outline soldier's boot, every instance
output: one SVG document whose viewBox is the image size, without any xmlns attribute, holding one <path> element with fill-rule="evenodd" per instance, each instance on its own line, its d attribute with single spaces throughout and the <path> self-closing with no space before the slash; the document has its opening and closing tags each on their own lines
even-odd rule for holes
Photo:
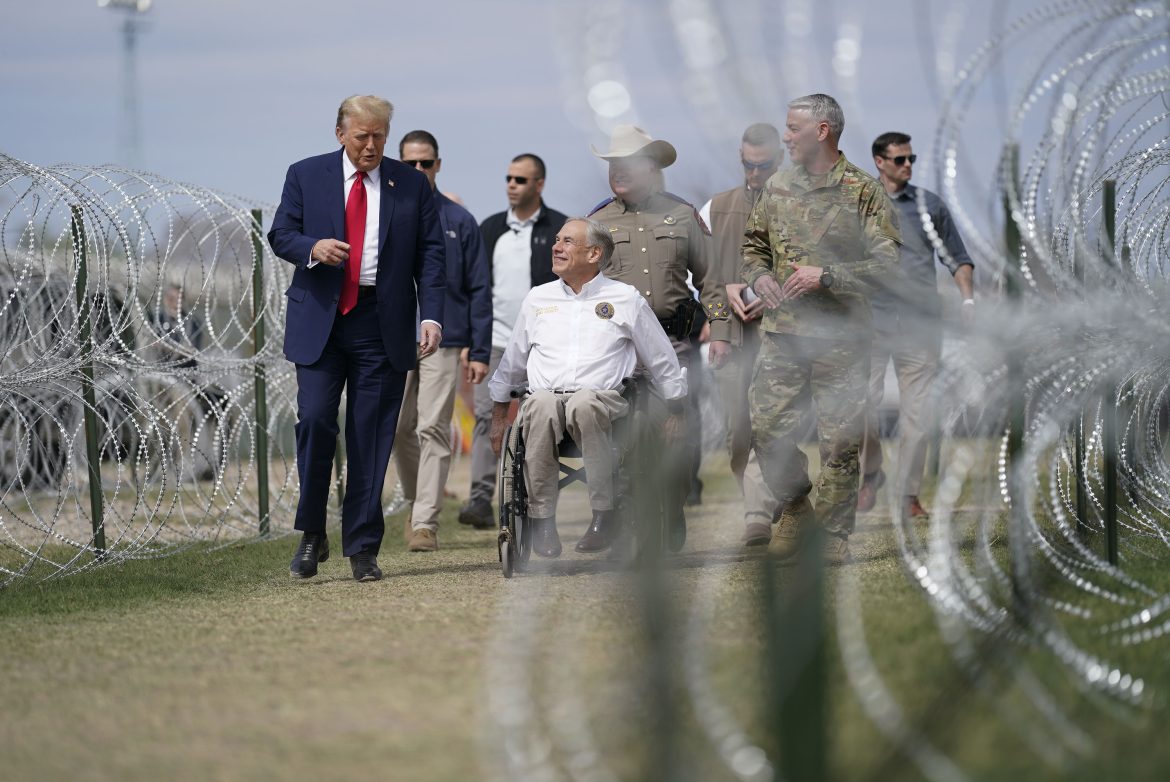
<svg viewBox="0 0 1170 782">
<path fill-rule="evenodd" d="M 848 538 L 825 532 L 823 544 L 823 560 L 825 565 L 832 566 L 845 565 L 851 563 L 852 559 L 848 545 Z"/>
<path fill-rule="evenodd" d="M 798 552 L 805 535 L 814 523 L 814 513 L 813 508 L 806 495 L 787 504 L 781 513 L 779 519 L 772 532 L 772 536 L 768 546 L 768 553 L 783 561 L 794 557 Z"/>
</svg>

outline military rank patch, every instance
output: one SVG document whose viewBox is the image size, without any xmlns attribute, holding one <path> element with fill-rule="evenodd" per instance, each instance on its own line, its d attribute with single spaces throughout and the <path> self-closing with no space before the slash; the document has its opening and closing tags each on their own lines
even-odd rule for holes
<svg viewBox="0 0 1170 782">
<path fill-rule="evenodd" d="M 673 216 L 668 214 L 664 218 L 663 222 L 668 225 L 673 225 L 676 221 Z"/>
<path fill-rule="evenodd" d="M 595 308 L 595 312 L 598 317 L 605 320 L 611 319 L 615 313 L 613 305 L 607 302 L 601 302 Z"/>
</svg>

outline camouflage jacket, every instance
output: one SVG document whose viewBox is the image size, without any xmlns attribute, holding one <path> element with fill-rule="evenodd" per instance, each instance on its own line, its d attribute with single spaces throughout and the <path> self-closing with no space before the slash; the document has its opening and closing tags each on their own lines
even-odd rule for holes
<svg viewBox="0 0 1170 782">
<path fill-rule="evenodd" d="M 781 303 L 777 309 L 766 311 L 761 322 L 764 331 L 834 339 L 870 338 L 871 316 L 868 298 L 878 287 L 893 286 L 898 270 L 901 239 L 897 215 L 879 181 L 853 165 L 842 155 L 826 175 L 812 176 L 801 166 L 782 169 L 769 179 L 764 194 L 748 219 L 743 247 L 742 279 L 751 286 L 763 275 L 772 274 L 781 285 L 793 271 L 789 265 L 831 267 L 832 286 Z"/>
</svg>

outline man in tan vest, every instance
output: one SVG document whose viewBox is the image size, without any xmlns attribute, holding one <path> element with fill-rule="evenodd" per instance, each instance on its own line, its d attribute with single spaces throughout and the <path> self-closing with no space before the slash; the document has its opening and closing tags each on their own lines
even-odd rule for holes
<svg viewBox="0 0 1170 782">
<path fill-rule="evenodd" d="M 764 481 L 754 452 L 751 448 L 751 426 L 748 403 L 748 391 L 760 343 L 759 320 L 763 312 L 763 302 L 756 298 L 746 299 L 747 286 L 740 279 L 744 230 L 752 209 L 758 201 L 766 182 L 778 169 L 784 158 L 779 131 L 771 124 L 757 123 L 748 127 L 743 134 L 740 151 L 744 175 L 743 185 L 715 195 L 699 212 L 712 230 L 712 272 L 724 286 L 726 300 L 735 314 L 729 321 L 730 341 L 733 349 L 728 359 L 716 369 L 716 378 L 726 416 L 730 465 L 744 495 L 745 529 L 741 540 L 746 546 L 767 545 L 771 535 L 771 524 L 777 509 L 777 502 Z"/>
</svg>

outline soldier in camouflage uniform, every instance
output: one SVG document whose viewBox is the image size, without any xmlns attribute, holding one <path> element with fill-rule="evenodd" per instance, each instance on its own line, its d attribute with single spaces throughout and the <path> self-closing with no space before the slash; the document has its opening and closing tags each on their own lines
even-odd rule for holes
<svg viewBox="0 0 1170 782">
<path fill-rule="evenodd" d="M 653 139 L 641 129 L 632 125 L 619 125 L 613 132 L 608 152 L 592 149 L 593 154 L 609 162 L 609 180 L 614 196 L 597 205 L 589 216 L 609 227 L 616 248 L 603 273 L 609 278 L 630 284 L 642 293 L 664 327 L 684 368 L 690 356 L 690 322 L 697 314 L 687 308 L 697 306 L 687 285 L 688 270 L 700 294 L 702 310 L 710 324 L 709 361 L 718 366 L 730 355 L 728 311 L 718 279 L 709 275 L 710 233 L 691 204 L 664 191 L 662 171 L 676 160 L 676 151 L 668 142 Z M 683 506 L 689 484 L 690 471 L 685 448 L 667 448 L 669 485 L 664 487 L 666 512 L 670 523 L 668 543 L 677 552 L 685 541 L 686 530 Z M 652 396 L 648 412 L 653 423 L 676 414 L 684 417 L 682 429 L 686 431 L 686 404 L 679 403 L 670 411 L 665 401 Z"/>
<path fill-rule="evenodd" d="M 784 138 L 793 166 L 773 175 L 748 221 L 743 249 L 743 279 L 764 302 L 763 338 L 750 393 L 753 442 L 766 482 L 785 507 L 768 548 L 781 559 L 793 558 L 814 521 L 824 529 L 824 558 L 829 565 L 849 562 L 848 537 L 854 528 L 859 470 L 858 460 L 868 382 L 871 329 L 868 297 L 875 288 L 894 285 L 901 239 L 894 210 L 879 182 L 847 161 L 837 146 L 845 122 L 839 105 L 831 96 L 816 94 L 790 101 Z M 804 409 L 810 396 L 816 408 L 821 461 L 815 512 L 807 498 L 812 488 L 805 458 L 798 445 Z"/>
</svg>

